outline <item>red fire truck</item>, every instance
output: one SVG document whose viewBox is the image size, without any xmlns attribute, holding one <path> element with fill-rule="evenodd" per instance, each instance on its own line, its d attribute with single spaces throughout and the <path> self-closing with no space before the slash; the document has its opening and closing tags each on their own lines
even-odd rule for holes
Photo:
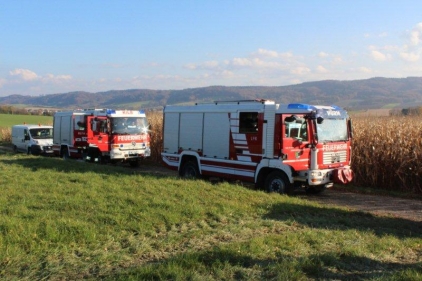
<svg viewBox="0 0 422 281">
<path fill-rule="evenodd" d="M 105 109 L 87 109 L 85 110 L 79 110 L 55 113 L 53 123 L 53 151 L 55 155 L 65 158 L 83 158 L 88 161 L 104 163 L 109 162 L 128 162 L 133 166 L 139 165 L 139 160 L 150 156 L 150 137 L 148 131 L 148 122 L 144 111 L 121 110 Z"/>
<path fill-rule="evenodd" d="M 227 178 L 255 183 L 256 187 L 265 189 L 270 192 L 288 193 L 299 187 L 315 194 L 333 185 L 333 182 L 346 183 L 352 181 L 352 172 L 350 168 L 351 156 L 352 127 L 350 118 L 345 110 L 336 106 L 320 106 L 304 104 L 277 104 L 273 101 L 264 100 L 217 102 L 186 106 L 165 106 L 164 111 L 164 145 L 161 159 L 167 167 L 179 171 L 180 176 L 196 178 L 201 176 Z"/>
</svg>

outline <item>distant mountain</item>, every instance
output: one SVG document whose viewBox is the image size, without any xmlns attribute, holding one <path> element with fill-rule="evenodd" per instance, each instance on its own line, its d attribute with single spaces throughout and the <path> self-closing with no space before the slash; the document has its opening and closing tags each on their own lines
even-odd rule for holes
<svg viewBox="0 0 422 281">
<path fill-rule="evenodd" d="M 330 80 L 311 82 L 287 86 L 269 87 L 257 86 L 239 87 L 214 86 L 199 88 L 192 88 L 180 90 L 149 90 L 145 89 L 113 90 L 105 92 L 91 93 L 82 91 L 40 96 L 33 96 L 13 95 L 5 97 L 0 97 L 0 103 L 11 105 L 17 104 L 35 107 L 74 108 L 117 108 L 135 109 L 142 108 L 146 109 L 155 108 L 160 108 L 168 104 L 181 104 L 222 100 L 269 99 L 274 100 L 279 103 L 294 103 L 298 102 L 312 104 L 338 105 L 348 109 L 361 109 L 393 107 L 400 108 L 422 105 L 422 77 L 394 78 L 377 78 L 361 80 L 343 81 Z"/>
</svg>

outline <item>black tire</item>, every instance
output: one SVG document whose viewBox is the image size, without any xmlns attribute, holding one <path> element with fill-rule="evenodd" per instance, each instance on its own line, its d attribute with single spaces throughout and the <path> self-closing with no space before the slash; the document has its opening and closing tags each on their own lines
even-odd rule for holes
<svg viewBox="0 0 422 281">
<path fill-rule="evenodd" d="M 139 167 L 140 163 L 139 159 L 135 159 L 137 160 L 130 160 L 129 163 L 130 166 L 135 168 L 138 167 Z"/>
<path fill-rule="evenodd" d="M 283 172 L 279 171 L 272 171 L 266 178 L 265 183 L 265 187 L 266 191 L 272 193 L 272 192 L 276 192 L 282 194 L 287 194 L 291 192 L 292 188 L 292 186 L 287 177 Z"/>
<path fill-rule="evenodd" d="M 92 147 L 88 147 L 85 159 L 83 159 L 87 162 L 94 162 L 95 160 L 96 155 L 95 151 Z"/>
<path fill-rule="evenodd" d="M 199 170 L 197 164 L 193 161 L 187 161 L 183 166 L 180 173 L 181 177 L 185 178 L 186 179 L 198 179 L 200 176 Z"/>
<path fill-rule="evenodd" d="M 31 145 L 30 154 L 37 156 L 41 155 L 40 154 L 39 152 L 34 149 L 33 148 Z"/>
<path fill-rule="evenodd" d="M 68 149 L 67 148 L 63 148 L 61 151 L 61 155 L 63 160 L 65 160 L 69 159 Z"/>
</svg>

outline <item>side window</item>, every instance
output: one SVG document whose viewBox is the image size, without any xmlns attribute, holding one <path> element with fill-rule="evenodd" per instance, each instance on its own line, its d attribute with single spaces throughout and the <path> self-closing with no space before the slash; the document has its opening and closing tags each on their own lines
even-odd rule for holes
<svg viewBox="0 0 422 281">
<path fill-rule="evenodd" d="M 240 112 L 239 115 L 239 133 L 257 133 L 258 129 L 258 113 L 256 112 Z"/>
<path fill-rule="evenodd" d="M 294 119 L 294 120 L 288 117 L 284 120 L 285 128 L 285 137 L 290 138 L 295 138 L 300 139 L 304 141 L 308 141 L 307 123 L 305 119 L 301 118 Z"/>
<path fill-rule="evenodd" d="M 81 115 L 77 115 L 73 118 L 75 118 L 75 125 L 76 123 L 75 129 L 78 130 L 82 131 L 85 130 L 86 125 L 85 123 L 84 116 Z"/>
</svg>

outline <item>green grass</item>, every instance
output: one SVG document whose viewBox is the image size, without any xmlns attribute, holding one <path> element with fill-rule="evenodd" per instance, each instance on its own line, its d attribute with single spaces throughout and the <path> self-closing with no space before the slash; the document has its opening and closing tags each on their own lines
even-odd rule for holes
<svg viewBox="0 0 422 281">
<path fill-rule="evenodd" d="M 11 128 L 14 125 L 20 125 L 25 123 L 28 124 L 52 125 L 53 121 L 53 117 L 51 116 L 28 115 L 24 115 L 4 114 L 0 114 L 0 127 L 6 128 L 9 127 Z"/>
<path fill-rule="evenodd" d="M 343 208 L 328 207 L 299 198 L 270 194 L 229 183 L 212 184 L 206 181 L 187 181 L 172 177 L 148 174 L 139 169 L 107 165 L 97 165 L 71 160 L 2 153 L 0 157 L 0 185 L 2 189 L 0 197 L 0 277 L 5 280 L 81 279 L 128 280 L 305 280 L 313 279 L 362 280 L 420 280 L 422 276 L 422 224 L 391 217 L 380 217 Z"/>
</svg>

